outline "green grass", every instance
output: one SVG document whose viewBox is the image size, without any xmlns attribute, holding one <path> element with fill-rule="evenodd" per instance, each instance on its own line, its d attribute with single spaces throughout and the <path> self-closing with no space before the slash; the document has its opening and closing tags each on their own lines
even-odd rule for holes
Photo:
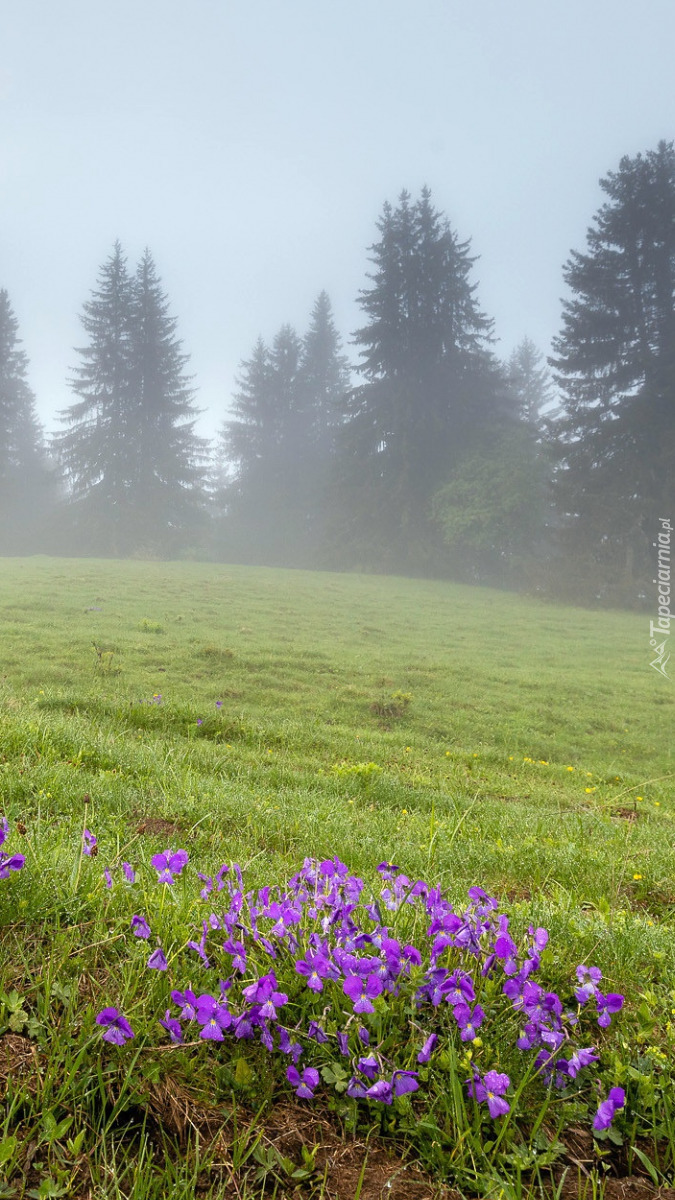
<svg viewBox="0 0 675 1200">
<path fill-rule="evenodd" d="M 339 856 L 364 877 L 384 858 L 401 863 L 408 874 L 441 883 L 459 904 L 476 882 L 498 896 L 519 930 L 532 921 L 551 930 L 554 979 L 585 959 L 602 965 L 608 989 L 626 992 L 627 1011 L 600 1042 L 608 1082 L 627 1069 L 642 1103 L 639 1136 L 656 1133 L 659 1178 L 672 1169 L 673 1142 L 643 1080 L 667 1074 L 673 1051 L 675 870 L 672 736 L 675 695 L 672 684 L 649 669 L 648 617 L 541 605 L 512 595 L 437 582 L 191 564 L 4 559 L 0 581 L 0 785 L 5 815 L 26 825 L 25 843 L 13 832 L 9 849 L 27 853 L 26 869 L 0 885 L 3 948 L 0 991 L 22 997 L 23 1026 L 6 1002 L 4 1022 L 45 1056 L 36 1093 L 34 1075 L 17 1075 L 5 1091 L 6 1186 L 0 1183 L 0 1197 L 36 1193 L 50 1179 L 68 1195 L 87 1178 L 97 1197 L 205 1196 L 224 1179 L 243 1196 L 260 1193 L 266 1169 L 260 1146 L 229 1176 L 213 1163 L 213 1138 L 163 1152 L 148 1089 L 166 1079 L 166 1056 L 146 1045 L 122 1056 L 102 1052 L 90 1016 L 100 1006 L 141 995 L 115 924 L 120 913 L 101 885 L 101 867 L 122 858 L 141 864 L 170 844 L 184 846 L 201 871 L 216 869 L 224 859 L 242 862 L 252 886 L 286 878 L 307 856 Z M 216 1086 L 221 1120 L 249 1122 L 260 1104 L 272 1104 L 278 1085 L 257 1071 L 255 1087 Z M 205 1111 L 214 1094 L 209 1065 L 185 1055 L 171 1081 Z M 99 839 L 102 856 L 75 868 L 84 815 Z M 429 1167 L 452 1176 L 448 1163 L 417 1139 L 416 1148 Z M 519 1187 L 521 1167 L 500 1159 L 500 1187 Z M 332 1194 L 311 1171 L 303 1195 Z M 134 1092 L 129 1064 L 136 1056 L 145 1087 Z M 625 1129 L 623 1158 L 635 1167 L 631 1136 Z M 162 982 L 145 976 L 141 987 L 162 996 Z M 531 1161 L 522 1158 L 528 1187 L 535 1187 Z M 26 1171 L 26 1147 L 37 1141 L 39 1150 Z"/>
</svg>

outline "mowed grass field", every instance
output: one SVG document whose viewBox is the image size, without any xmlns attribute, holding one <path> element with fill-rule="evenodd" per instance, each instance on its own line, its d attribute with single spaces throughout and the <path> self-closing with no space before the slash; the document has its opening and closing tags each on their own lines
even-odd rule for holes
<svg viewBox="0 0 675 1200">
<path fill-rule="evenodd" d="M 215 872 L 223 861 L 242 863 L 251 887 L 286 879 L 309 857 L 336 856 L 365 877 L 384 859 L 443 888 L 460 905 L 473 884 L 494 894 L 519 930 L 531 923 L 550 930 L 554 978 L 589 960 L 602 966 L 606 989 L 626 993 L 626 1009 L 603 1038 L 610 1054 L 645 1054 L 663 1065 L 672 1053 L 671 1009 L 675 1009 L 675 785 L 673 684 L 649 668 L 648 616 L 558 607 L 495 591 L 427 581 L 200 564 L 37 559 L 0 561 L 0 807 L 13 829 L 5 849 L 26 854 L 26 867 L 0 883 L 0 989 L 4 996 L 4 1027 L 49 1046 L 49 1021 L 41 990 L 72 970 L 94 981 L 80 989 L 83 1007 L 117 1003 L 106 950 L 104 867 L 114 860 L 147 863 L 155 852 L 184 847 L 201 872 Z M 25 1140 L 43 1146 L 27 1082 L 20 1103 L 5 1077 L 8 1180 L 0 1195 L 37 1195 L 41 1178 L 67 1189 L 39 1195 L 201 1195 L 194 1181 L 160 1187 L 140 1170 L 136 1185 L 105 1181 L 109 1163 L 96 1159 L 100 1192 L 74 1191 L 89 1141 L 57 1155 L 66 1131 L 25 1165 Z M 99 857 L 77 862 L 84 823 L 98 836 Z M 56 1123 L 69 1109 L 65 1090 L 50 1080 Z M 101 950 L 93 951 L 88 925 L 98 921 Z M 26 1021 L 9 1022 L 20 996 Z"/>
</svg>

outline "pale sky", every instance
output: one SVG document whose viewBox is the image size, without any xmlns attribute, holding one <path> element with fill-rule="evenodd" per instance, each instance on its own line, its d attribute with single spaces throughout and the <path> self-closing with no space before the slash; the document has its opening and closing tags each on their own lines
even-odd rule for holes
<svg viewBox="0 0 675 1200">
<path fill-rule="evenodd" d="M 237 369 L 259 334 L 269 340 L 285 321 L 303 332 L 316 294 L 328 290 L 344 340 L 362 321 L 355 299 L 368 267 L 366 255 L 383 202 L 427 185 L 461 239 L 471 237 L 480 304 L 493 319 L 503 357 L 527 334 L 546 353 L 560 326 L 561 268 L 571 248 L 584 249 L 586 229 L 603 198 L 597 183 L 622 158 L 675 138 L 675 0 L 290 0 L 5 0 L 0 13 L 0 287 L 6 287 L 17 316 L 42 419 L 53 430 L 56 411 L 73 400 L 65 382 L 83 336 L 78 316 L 117 237 L 134 265 L 147 244 L 154 255 L 195 375 L 204 433 L 211 434 L 225 417 Z"/>
</svg>

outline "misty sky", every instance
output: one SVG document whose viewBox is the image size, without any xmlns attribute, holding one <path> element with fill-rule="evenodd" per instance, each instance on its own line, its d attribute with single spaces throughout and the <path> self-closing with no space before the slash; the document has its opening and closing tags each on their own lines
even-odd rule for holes
<svg viewBox="0 0 675 1200">
<path fill-rule="evenodd" d="M 461 238 L 471 236 L 482 308 L 496 320 L 497 352 L 505 356 L 526 333 L 546 352 L 560 324 L 561 267 L 571 248 L 583 249 L 586 229 L 602 199 L 597 180 L 620 160 L 675 136 L 675 0 L 415 0 L 115 0 L 5 0 L 0 13 L 0 286 L 8 289 L 20 326 L 41 417 L 53 429 L 55 412 L 72 401 L 65 381 L 83 339 L 78 315 L 117 236 L 134 264 L 147 244 L 153 253 L 195 373 L 204 432 L 213 433 L 226 413 L 237 367 L 259 334 L 269 339 L 286 320 L 303 332 L 316 294 L 326 288 L 345 337 L 362 322 L 354 297 L 365 281 L 366 255 L 383 201 L 426 184 Z"/>
</svg>

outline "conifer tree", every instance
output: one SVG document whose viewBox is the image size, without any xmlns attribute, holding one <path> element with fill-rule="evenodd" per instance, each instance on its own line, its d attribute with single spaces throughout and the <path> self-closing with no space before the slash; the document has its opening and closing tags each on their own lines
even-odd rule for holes
<svg viewBox="0 0 675 1200">
<path fill-rule="evenodd" d="M 228 515 L 221 527 L 221 553 L 229 552 L 242 559 L 310 566 L 320 560 L 326 504 L 326 484 L 340 413 L 339 402 L 349 384 L 348 367 L 334 322 L 329 297 L 322 291 L 314 306 L 308 331 L 302 341 L 290 325 L 282 325 L 270 348 L 259 338 L 250 359 L 242 363 L 231 417 L 224 423 L 220 446 L 233 474 L 219 497 Z"/>
<path fill-rule="evenodd" d="M 111 256 L 101 267 L 97 287 L 83 307 L 81 321 L 89 342 L 78 350 L 81 360 L 71 379 L 71 388 L 78 398 L 60 417 L 67 429 L 53 438 L 53 445 L 71 489 L 71 501 L 67 515 L 74 538 L 72 549 L 86 553 L 119 554 L 127 553 L 127 532 L 132 519 L 129 480 L 129 449 L 132 438 L 132 396 L 131 345 L 133 313 L 133 292 L 124 254 L 118 240 Z"/>
<path fill-rule="evenodd" d="M 350 386 L 350 368 L 334 321 L 329 295 L 323 290 L 314 304 L 308 329 L 303 340 L 300 380 L 305 400 L 306 432 L 301 442 L 302 458 L 297 474 L 298 508 L 303 512 L 299 522 L 305 529 L 304 561 L 308 565 L 330 565 L 331 553 L 329 544 L 332 496 L 331 481 L 335 466 L 345 400 Z"/>
<path fill-rule="evenodd" d="M 506 373 L 509 389 L 512 393 L 518 418 L 535 434 L 540 433 L 542 428 L 543 410 L 553 402 L 553 389 L 549 372 L 542 354 L 530 338 L 526 336 L 512 353 L 506 365 Z"/>
<path fill-rule="evenodd" d="M 177 319 L 172 317 L 150 252 L 147 248 L 137 268 L 132 291 L 131 377 L 135 407 L 134 424 L 135 479 L 133 485 L 136 547 L 145 545 L 154 552 L 171 553 L 197 538 L 204 525 L 204 467 L 207 457 L 206 442 L 195 434 L 196 412 L 190 378 L 185 371 L 190 357 L 182 352 L 182 343 L 176 336 Z"/>
<path fill-rule="evenodd" d="M 475 259 L 433 205 L 427 188 L 414 204 L 403 191 L 396 210 L 386 203 L 377 227 L 381 237 L 371 248 L 370 286 L 361 292 L 359 302 L 369 321 L 353 337 L 360 349 L 362 384 L 351 391 L 345 403 L 336 491 L 343 530 L 336 535 L 345 543 L 347 555 L 366 565 L 431 570 L 439 542 L 431 520 L 431 497 L 494 418 L 504 400 L 503 378 L 490 351 L 492 324 L 479 309 L 470 277 Z"/>
<path fill-rule="evenodd" d="M 74 549 L 87 553 L 172 555 L 193 538 L 200 513 L 201 464 L 205 457 L 204 443 L 194 435 L 195 409 L 181 345 L 150 255 L 146 252 L 133 279 L 129 274 L 120 243 L 100 270 L 98 286 L 84 306 L 82 322 L 90 342 L 79 350 L 82 362 L 75 370 L 71 385 L 79 400 L 61 415 L 68 428 L 53 440 L 71 487 L 70 514 Z"/>
<path fill-rule="evenodd" d="M 258 338 L 249 359 L 242 361 L 237 382 L 238 389 L 233 398 L 230 418 L 224 422 L 220 437 L 220 452 L 233 470 L 233 478 L 230 487 L 230 504 L 245 499 L 247 493 L 256 488 L 257 477 L 264 473 L 274 454 L 277 437 L 276 425 L 277 417 L 273 400 L 273 379 L 269 348 L 262 338 Z"/>
<path fill-rule="evenodd" d="M 227 516 L 223 545 L 240 560 L 272 563 L 293 562 L 296 549 L 304 540 L 304 520 L 298 510 L 302 484 L 299 471 L 308 451 L 311 424 L 307 396 L 300 379 L 302 344 L 294 329 L 286 323 L 277 333 L 270 348 L 259 338 L 250 359 L 242 363 L 232 410 L 233 415 L 222 426 L 220 451 L 233 468 L 233 475 L 222 498 Z"/>
<path fill-rule="evenodd" d="M 350 385 L 350 371 L 347 357 L 342 350 L 342 343 L 334 321 L 330 299 L 326 291 L 322 291 L 317 297 L 311 314 L 309 327 L 303 339 L 301 366 L 301 385 L 306 394 L 305 406 L 310 420 L 310 433 L 316 461 L 322 471 L 326 469 L 327 461 L 335 452 L 335 435 L 341 419 L 341 407 Z"/>
<path fill-rule="evenodd" d="M 558 470 L 555 482 L 559 508 L 566 525 L 562 540 L 568 557 L 577 562 L 572 585 L 577 590 L 585 579 L 593 596 L 636 602 L 651 579 L 651 545 L 659 516 L 669 515 L 675 506 L 675 151 L 672 143 L 661 142 L 656 150 L 621 160 L 618 169 L 599 182 L 606 198 L 588 231 L 586 253 L 572 252 L 563 272 L 572 295 L 564 304 L 562 331 L 554 343 L 553 365 L 563 397 L 563 413 L 553 427 L 557 441 Z"/>
<path fill-rule="evenodd" d="M 32 552 L 43 547 L 40 536 L 48 521 L 55 496 L 54 475 L 47 461 L 42 429 L 36 415 L 35 399 L 27 379 L 28 361 L 18 336 L 18 324 L 5 289 L 0 290 L 0 552 L 11 553 Z"/>
</svg>

